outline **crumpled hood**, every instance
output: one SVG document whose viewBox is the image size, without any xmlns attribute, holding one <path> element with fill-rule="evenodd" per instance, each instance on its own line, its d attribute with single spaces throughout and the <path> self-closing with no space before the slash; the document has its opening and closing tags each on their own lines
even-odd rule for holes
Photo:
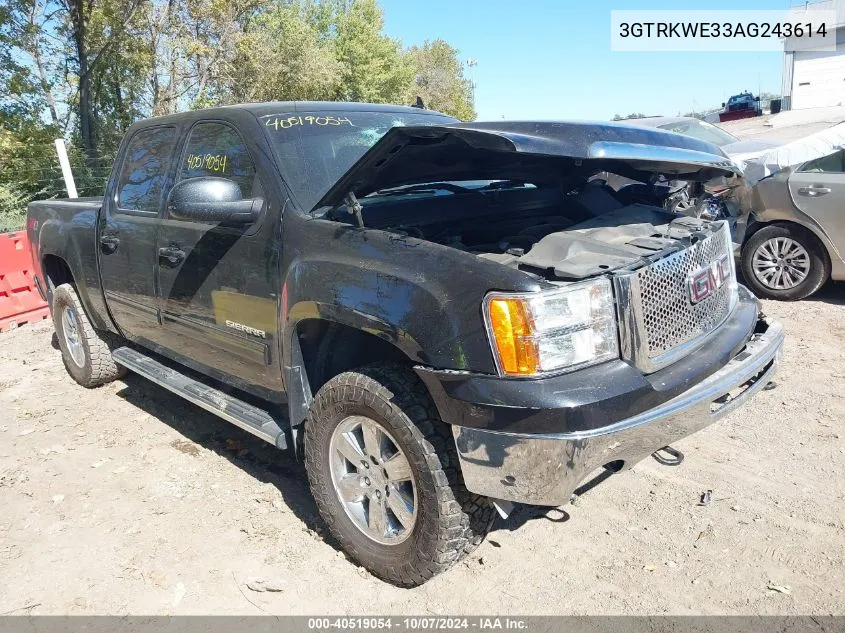
<svg viewBox="0 0 845 633">
<path fill-rule="evenodd" d="M 758 158 L 767 152 L 783 144 L 774 142 L 761 139 L 748 139 L 720 146 L 724 153 L 744 172 L 749 161 Z"/>
<path fill-rule="evenodd" d="M 736 156 L 731 156 L 744 171 L 749 185 L 753 185 L 760 180 L 777 172 L 786 167 L 797 167 L 809 161 L 824 157 L 845 147 L 845 123 L 840 123 L 836 125 L 792 142 L 780 145 L 754 155 L 742 155 L 739 162 Z"/>
<path fill-rule="evenodd" d="M 701 140 L 656 129 L 614 123 L 560 122 L 483 122 L 436 126 L 395 127 L 383 136 L 362 158 L 349 169 L 314 207 L 339 206 L 351 191 L 360 198 L 379 190 L 404 185 L 443 181 L 480 180 L 515 180 L 538 183 L 559 181 L 562 176 L 590 171 L 608 171 L 643 182 L 652 173 L 668 174 L 676 179 L 705 181 L 720 176 L 741 175 L 741 171 L 718 147 Z"/>
</svg>

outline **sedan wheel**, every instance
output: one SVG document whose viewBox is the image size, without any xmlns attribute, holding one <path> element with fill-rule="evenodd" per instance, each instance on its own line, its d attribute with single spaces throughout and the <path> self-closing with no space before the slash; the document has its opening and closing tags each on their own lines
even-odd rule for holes
<svg viewBox="0 0 845 633">
<path fill-rule="evenodd" d="M 784 222 L 765 226 L 754 232 L 742 248 L 741 259 L 743 277 L 748 286 L 760 297 L 788 301 L 802 299 L 816 292 L 830 276 L 830 262 L 824 247 L 810 231 L 798 225 Z"/>
<path fill-rule="evenodd" d="M 763 285 L 776 290 L 787 290 L 795 287 L 806 279 L 810 271 L 810 257 L 805 248 L 791 238 L 785 237 L 774 237 L 764 242 L 758 246 L 753 255 L 752 263 L 754 274 Z"/>
</svg>

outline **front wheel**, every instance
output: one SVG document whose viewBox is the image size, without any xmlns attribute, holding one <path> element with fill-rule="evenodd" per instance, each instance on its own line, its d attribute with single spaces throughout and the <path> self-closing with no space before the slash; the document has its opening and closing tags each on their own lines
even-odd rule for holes
<svg viewBox="0 0 845 633">
<path fill-rule="evenodd" d="M 806 229 L 795 225 L 775 224 L 764 227 L 755 233 L 743 247 L 741 256 L 743 276 L 748 284 L 757 295 L 765 298 L 790 301 L 802 299 L 814 293 L 826 282 L 830 275 L 830 264 L 822 245 L 816 237 Z"/>
<path fill-rule="evenodd" d="M 321 514 L 331 532 L 352 558 L 380 578 L 399 586 L 418 586 L 453 565 L 480 544 L 494 520 L 494 509 L 486 498 L 469 493 L 463 485 L 450 428 L 439 419 L 426 390 L 413 371 L 397 366 L 380 363 L 338 375 L 323 386 L 314 398 L 305 429 L 305 462 L 311 489 Z"/>
</svg>

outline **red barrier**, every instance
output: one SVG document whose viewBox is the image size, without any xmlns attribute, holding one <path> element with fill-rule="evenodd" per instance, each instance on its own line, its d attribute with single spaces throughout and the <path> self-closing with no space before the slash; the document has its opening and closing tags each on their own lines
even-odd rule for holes
<svg viewBox="0 0 845 633">
<path fill-rule="evenodd" d="M 25 230 L 13 233 L 0 233 L 0 332 L 13 329 L 20 325 L 46 319 L 49 315 L 48 305 L 42 299 L 35 285 L 32 268 L 27 236 Z"/>
</svg>

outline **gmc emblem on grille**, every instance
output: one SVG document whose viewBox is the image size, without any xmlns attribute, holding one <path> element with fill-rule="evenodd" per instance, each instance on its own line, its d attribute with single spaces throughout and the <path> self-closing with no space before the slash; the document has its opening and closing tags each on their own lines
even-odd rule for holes
<svg viewBox="0 0 845 633">
<path fill-rule="evenodd" d="M 731 271 L 727 255 L 723 255 L 716 260 L 712 262 L 707 266 L 691 273 L 688 280 L 690 290 L 691 302 L 696 304 L 715 294 L 718 290 L 731 276 Z"/>
</svg>

